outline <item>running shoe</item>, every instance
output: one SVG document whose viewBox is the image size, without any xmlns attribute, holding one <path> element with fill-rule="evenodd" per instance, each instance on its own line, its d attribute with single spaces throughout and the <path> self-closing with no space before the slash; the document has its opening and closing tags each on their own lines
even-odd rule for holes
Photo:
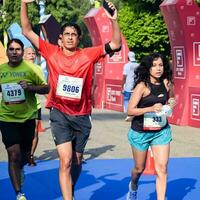
<svg viewBox="0 0 200 200">
<path fill-rule="evenodd" d="M 35 156 L 31 155 L 29 161 L 28 166 L 36 166 L 37 165 L 34 159 L 34 157 Z"/>
<path fill-rule="evenodd" d="M 25 196 L 26 195 L 22 193 L 18 193 L 16 197 L 16 200 L 27 200 Z"/>
<path fill-rule="evenodd" d="M 137 190 L 132 190 L 131 185 L 131 181 L 129 184 L 129 190 L 126 197 L 126 200 L 137 200 Z"/>
</svg>

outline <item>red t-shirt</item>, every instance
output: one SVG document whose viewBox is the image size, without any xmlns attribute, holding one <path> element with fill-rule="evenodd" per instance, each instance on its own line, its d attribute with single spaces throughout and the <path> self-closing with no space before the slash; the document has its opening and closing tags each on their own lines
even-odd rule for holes
<svg viewBox="0 0 200 200">
<path fill-rule="evenodd" d="M 64 113 L 71 115 L 80 115 L 91 114 L 91 92 L 92 84 L 93 66 L 103 54 L 104 50 L 103 46 L 92 47 L 90 48 L 78 49 L 74 55 L 70 56 L 66 56 L 60 48 L 45 41 L 39 38 L 39 50 L 42 56 L 46 59 L 48 66 L 49 77 L 50 91 L 48 99 L 46 106 L 48 108 L 54 107 Z"/>
</svg>

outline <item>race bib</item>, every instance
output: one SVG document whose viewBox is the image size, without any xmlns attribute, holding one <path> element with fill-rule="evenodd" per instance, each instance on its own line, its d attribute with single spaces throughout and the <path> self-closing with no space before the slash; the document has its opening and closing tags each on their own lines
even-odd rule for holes
<svg viewBox="0 0 200 200">
<path fill-rule="evenodd" d="M 167 124 L 167 120 L 166 115 L 158 115 L 154 112 L 148 112 L 150 113 L 146 113 L 144 114 L 144 118 L 143 129 L 146 130 L 159 130 Z"/>
<path fill-rule="evenodd" d="M 56 95 L 66 98 L 75 99 L 80 100 L 81 99 L 83 84 L 83 79 L 81 78 L 71 77 L 69 76 L 59 75 L 57 86 Z"/>
<path fill-rule="evenodd" d="M 5 83 L 7 84 L 3 84 L 1 85 L 2 91 L 2 96 L 6 104 L 19 104 L 25 102 L 25 98 L 24 89 L 21 87 L 22 86 L 16 83 Z"/>
</svg>

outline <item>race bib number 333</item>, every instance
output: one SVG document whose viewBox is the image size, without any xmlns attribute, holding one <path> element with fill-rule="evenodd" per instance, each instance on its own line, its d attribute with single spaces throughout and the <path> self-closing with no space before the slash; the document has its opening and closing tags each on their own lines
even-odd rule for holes
<svg viewBox="0 0 200 200">
<path fill-rule="evenodd" d="M 57 95 L 62 97 L 80 100 L 81 98 L 82 91 L 83 85 L 83 79 L 81 78 L 71 77 L 69 76 L 59 75 L 57 86 L 57 89 L 56 93 Z"/>
<path fill-rule="evenodd" d="M 25 97 L 24 90 L 19 84 L 15 83 L 6 83 L 8 84 L 3 84 L 1 85 L 2 89 L 2 95 L 4 100 L 6 104 L 19 104 L 24 102 L 25 101 Z"/>
<path fill-rule="evenodd" d="M 159 130 L 167 124 L 167 120 L 166 115 L 157 115 L 157 114 L 153 112 L 148 112 L 150 113 L 145 113 L 144 116 L 144 120 L 143 129 L 146 130 Z"/>
</svg>

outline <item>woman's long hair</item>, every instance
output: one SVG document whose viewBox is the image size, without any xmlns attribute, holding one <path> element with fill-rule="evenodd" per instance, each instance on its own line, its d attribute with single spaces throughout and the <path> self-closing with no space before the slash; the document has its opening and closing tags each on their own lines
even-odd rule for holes
<svg viewBox="0 0 200 200">
<path fill-rule="evenodd" d="M 136 68 L 134 77 L 135 83 L 135 87 L 138 83 L 143 82 L 146 84 L 144 85 L 148 85 L 149 82 L 150 84 L 150 69 L 153 65 L 153 61 L 159 59 L 157 58 L 161 58 L 163 62 L 164 70 L 163 74 L 160 78 L 161 83 L 164 79 L 166 79 L 170 82 L 173 82 L 172 77 L 172 71 L 170 67 L 169 61 L 161 54 L 157 53 L 153 53 L 149 55 L 144 57 L 141 61 L 140 65 Z"/>
</svg>

